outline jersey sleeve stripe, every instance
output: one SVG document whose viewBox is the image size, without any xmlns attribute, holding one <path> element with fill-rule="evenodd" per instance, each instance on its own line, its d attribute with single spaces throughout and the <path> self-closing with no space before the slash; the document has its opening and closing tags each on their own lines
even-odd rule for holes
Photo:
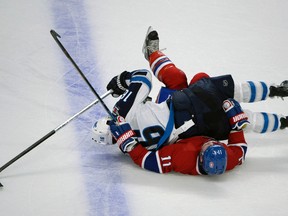
<svg viewBox="0 0 288 216">
<path fill-rule="evenodd" d="M 151 81 L 146 78 L 147 77 L 139 76 L 134 76 L 133 78 L 132 76 L 131 83 L 136 83 L 138 82 L 146 84 L 150 91 L 152 87 Z"/>
<path fill-rule="evenodd" d="M 246 143 L 238 143 L 236 144 L 229 144 L 229 146 L 236 146 L 240 147 L 243 153 L 243 157 L 241 157 L 244 162 L 247 150 L 247 146 L 248 147 Z"/>
<path fill-rule="evenodd" d="M 143 158 L 141 165 L 141 167 L 147 170 L 148 170 L 159 173 L 163 173 L 159 156 L 158 151 L 154 152 L 150 152 L 152 151 L 148 152 L 147 152 Z"/>
<path fill-rule="evenodd" d="M 144 156 L 142 160 L 141 166 L 144 170 L 145 168 L 145 163 L 146 159 L 149 155 L 151 152 L 148 151 Z"/>
<path fill-rule="evenodd" d="M 157 164 L 159 169 L 159 173 L 163 173 L 161 164 L 160 160 L 159 151 L 156 151 L 155 154 L 156 154 Z"/>
<path fill-rule="evenodd" d="M 199 169 L 199 156 L 197 156 L 196 165 L 196 170 L 199 175 L 203 175 L 202 174 Z"/>
</svg>

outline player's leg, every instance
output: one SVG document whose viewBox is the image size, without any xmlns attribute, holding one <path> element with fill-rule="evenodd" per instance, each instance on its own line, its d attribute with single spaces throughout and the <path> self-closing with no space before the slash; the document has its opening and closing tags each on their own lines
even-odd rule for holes
<svg viewBox="0 0 288 216">
<path fill-rule="evenodd" d="M 259 101 L 265 100 L 270 97 L 270 98 L 277 97 L 287 97 L 288 95 L 288 80 L 284 81 L 279 85 L 272 85 L 265 82 L 260 81 L 258 82 L 253 81 L 249 81 L 241 83 L 235 83 L 234 96 L 235 99 L 240 102 L 244 102 L 251 103 Z"/>
<path fill-rule="evenodd" d="M 189 84 L 190 85 L 195 83 L 201 79 L 204 78 L 209 78 L 210 76 L 204 72 L 200 72 L 196 74 L 192 77 L 192 78 Z"/>
<path fill-rule="evenodd" d="M 258 133 L 263 133 L 272 132 L 276 131 L 280 129 L 285 129 L 288 125 L 288 117 L 286 116 L 273 113 L 259 112 L 253 112 L 249 110 L 245 110 L 243 111 L 247 114 L 250 125 L 245 128 L 245 132 L 252 131 Z"/>
<path fill-rule="evenodd" d="M 153 30 L 151 27 L 149 27 L 145 39 L 142 50 L 144 56 L 149 62 L 152 71 L 159 81 L 163 82 L 164 83 L 166 88 L 173 90 L 180 90 L 187 87 L 187 79 L 185 73 L 174 65 L 172 61 L 163 53 L 159 50 L 159 39 L 157 31 Z"/>
<path fill-rule="evenodd" d="M 157 103 L 160 103 L 166 100 L 174 91 L 183 89 L 188 87 L 187 82 L 187 78 L 184 72 L 176 67 L 170 60 L 166 55 L 159 51 L 156 51 L 150 55 L 150 59 L 149 61 L 151 69 L 156 77 L 158 78 L 158 80 L 165 84 L 165 87 L 161 87 L 156 100 Z"/>
<path fill-rule="evenodd" d="M 171 60 L 163 53 L 159 51 L 156 51 L 150 55 L 150 59 L 149 61 L 151 69 L 154 74 L 158 79 L 160 81 L 164 83 L 166 88 L 168 88 L 174 90 L 180 90 L 184 88 L 188 87 L 187 80 L 187 78 L 184 72 L 175 66 Z"/>
</svg>

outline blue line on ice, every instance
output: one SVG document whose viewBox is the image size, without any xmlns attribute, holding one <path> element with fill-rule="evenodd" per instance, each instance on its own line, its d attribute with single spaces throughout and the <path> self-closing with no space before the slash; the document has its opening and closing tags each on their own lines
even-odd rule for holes
<svg viewBox="0 0 288 216">
<path fill-rule="evenodd" d="M 82 172 L 85 179 L 85 185 L 89 201 L 89 215 L 130 215 L 127 207 L 125 195 L 121 186 L 121 176 L 119 172 L 119 166 L 117 162 L 117 157 L 107 148 L 100 147 L 93 151 L 84 142 L 79 145 L 81 153 Z M 84 1 L 80 0 L 65 1 L 51 0 L 51 11 L 54 21 L 54 26 L 50 28 L 53 29 L 61 36 L 61 41 L 76 63 L 81 69 L 93 86 L 97 86 L 97 88 L 104 88 L 99 79 L 95 62 L 93 46 L 91 45 L 91 41 Z M 65 86 L 71 108 L 72 114 L 78 111 L 95 99 L 95 97 L 84 81 L 63 54 L 63 68 L 68 73 L 64 75 L 65 82 Z M 83 136 L 89 129 L 89 122 L 91 118 L 84 114 L 77 123 L 75 132 L 78 139 L 79 137 L 79 143 L 83 141 Z M 92 116 L 104 114 L 94 109 Z"/>
</svg>

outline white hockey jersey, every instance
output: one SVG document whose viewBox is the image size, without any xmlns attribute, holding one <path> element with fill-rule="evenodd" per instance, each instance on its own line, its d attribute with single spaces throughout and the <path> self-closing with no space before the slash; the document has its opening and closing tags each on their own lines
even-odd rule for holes
<svg viewBox="0 0 288 216">
<path fill-rule="evenodd" d="M 138 70 L 133 72 L 132 78 L 131 78 L 128 91 L 124 94 L 114 107 L 113 112 L 117 115 L 123 117 L 126 121 L 130 123 L 131 128 L 135 131 L 138 137 L 139 142 L 141 142 L 143 146 L 147 146 L 148 149 L 154 149 L 161 138 L 165 132 L 168 122 L 170 114 L 170 110 L 167 103 L 163 102 L 159 104 L 146 100 L 151 90 L 152 86 L 151 80 L 152 78 L 151 73 L 147 70 Z M 172 129 L 173 131 L 169 133 L 169 141 L 172 142 L 176 130 L 173 123 Z"/>
</svg>

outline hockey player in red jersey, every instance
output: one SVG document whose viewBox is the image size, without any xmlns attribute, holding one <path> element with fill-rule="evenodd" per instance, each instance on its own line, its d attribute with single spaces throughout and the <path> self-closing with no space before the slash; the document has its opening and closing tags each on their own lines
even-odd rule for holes
<svg viewBox="0 0 288 216">
<path fill-rule="evenodd" d="M 218 141 L 212 138 L 203 136 L 197 136 L 184 139 L 178 141 L 172 145 L 163 146 L 156 151 L 149 151 L 141 145 L 140 145 L 135 137 L 135 133 L 130 127 L 129 123 L 123 122 L 118 125 L 112 123 L 110 127 L 113 135 L 116 140 L 119 147 L 124 153 L 128 153 L 134 162 L 136 164 L 144 169 L 159 173 L 165 173 L 173 171 L 185 174 L 196 175 L 217 175 L 222 174 L 226 171 L 230 170 L 244 162 L 247 146 L 242 128 L 248 123 L 247 118 L 240 117 L 244 114 L 238 102 L 233 99 L 228 99 L 223 102 L 223 108 L 229 120 L 232 129 L 229 135 L 227 144 Z"/>
</svg>

